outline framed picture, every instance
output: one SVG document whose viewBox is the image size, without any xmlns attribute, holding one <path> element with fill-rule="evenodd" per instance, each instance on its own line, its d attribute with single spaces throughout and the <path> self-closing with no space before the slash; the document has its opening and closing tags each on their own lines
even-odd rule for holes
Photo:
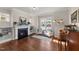
<svg viewBox="0 0 79 59">
<path fill-rule="evenodd" d="M 77 21 L 77 10 L 71 14 L 71 23 L 76 23 Z"/>
</svg>

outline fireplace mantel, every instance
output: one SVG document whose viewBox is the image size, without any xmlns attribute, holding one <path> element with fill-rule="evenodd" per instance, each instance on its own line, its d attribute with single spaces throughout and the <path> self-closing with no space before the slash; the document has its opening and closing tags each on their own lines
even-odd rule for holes
<svg viewBox="0 0 79 59">
<path fill-rule="evenodd" d="M 18 39 L 18 29 L 27 28 L 28 28 L 28 35 L 30 35 L 30 25 L 22 25 L 20 26 L 15 26 L 14 29 L 14 39 Z"/>
</svg>

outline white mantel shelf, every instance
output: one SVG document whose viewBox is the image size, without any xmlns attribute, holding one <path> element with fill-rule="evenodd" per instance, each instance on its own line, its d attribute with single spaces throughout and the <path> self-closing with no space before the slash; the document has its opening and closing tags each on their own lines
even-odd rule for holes
<svg viewBox="0 0 79 59">
<path fill-rule="evenodd" d="M 23 25 L 19 26 L 15 26 L 16 29 L 25 28 L 27 28 L 31 25 Z"/>
</svg>

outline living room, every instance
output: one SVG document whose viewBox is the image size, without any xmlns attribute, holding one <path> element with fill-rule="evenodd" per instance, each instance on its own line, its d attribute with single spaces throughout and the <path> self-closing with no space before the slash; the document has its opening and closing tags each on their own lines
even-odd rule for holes
<svg viewBox="0 0 79 59">
<path fill-rule="evenodd" d="M 79 17 L 77 16 L 78 14 L 78 7 L 0 7 L 0 50 L 4 50 L 5 51 L 10 50 L 17 51 L 15 50 L 19 51 L 18 50 L 24 51 L 22 50 L 27 51 L 41 51 L 39 50 L 44 51 L 57 51 L 62 50 L 62 51 L 66 49 L 67 51 L 68 49 L 68 43 L 67 43 L 63 40 L 61 44 L 61 41 L 57 39 L 61 38 L 60 37 L 60 30 L 64 30 L 65 26 L 68 27 L 70 25 L 76 25 L 77 27 L 77 29 L 74 29 L 74 32 L 76 30 L 78 31 L 78 24 L 79 26 L 78 22 L 79 22 L 77 18 Z M 72 49 L 70 47 L 70 50 L 74 50 L 78 50 L 78 48 L 76 49 L 72 48 Z M 68 31 L 73 30 L 72 28 L 71 28 L 67 30 L 70 30 Z M 72 14 L 77 14 L 77 15 L 76 16 Z M 9 46 L 12 45 L 13 45 L 13 47 Z M 77 20 L 72 20 L 75 19 Z M 76 10 L 77 12 L 75 12 Z M 62 44 L 62 46 L 60 45 Z M 66 48 L 65 46 L 66 44 Z M 26 45 L 28 46 L 25 46 Z M 10 47 L 12 48 L 9 48 Z"/>
</svg>

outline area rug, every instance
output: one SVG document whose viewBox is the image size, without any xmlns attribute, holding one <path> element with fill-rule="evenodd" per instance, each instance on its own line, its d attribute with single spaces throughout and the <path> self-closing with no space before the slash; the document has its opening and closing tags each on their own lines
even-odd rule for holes
<svg viewBox="0 0 79 59">
<path fill-rule="evenodd" d="M 31 37 L 43 40 L 52 40 L 52 38 L 49 38 L 45 36 L 39 35 L 34 35 Z"/>
</svg>

